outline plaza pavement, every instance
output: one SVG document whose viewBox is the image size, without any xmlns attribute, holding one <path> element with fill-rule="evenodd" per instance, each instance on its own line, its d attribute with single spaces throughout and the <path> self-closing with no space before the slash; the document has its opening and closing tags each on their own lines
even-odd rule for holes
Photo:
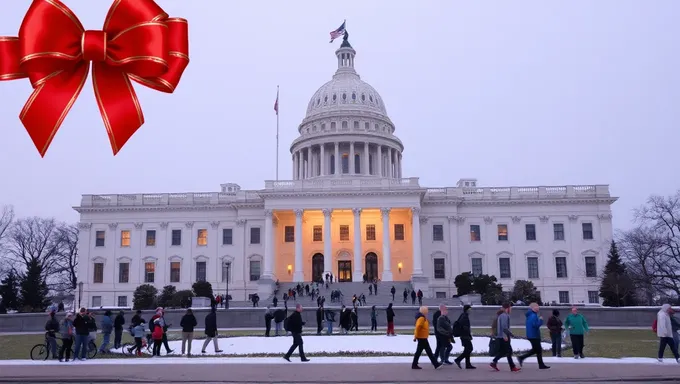
<svg viewBox="0 0 680 384">
<path fill-rule="evenodd" d="M 316 358 L 306 364 L 294 359 L 289 363 L 280 358 L 246 359 L 187 358 L 107 359 L 73 363 L 18 361 L 0 362 L 0 382 L 99 383 L 130 382 L 185 383 L 208 383 L 212 382 L 235 383 L 431 383 L 465 382 L 478 383 L 528 383 L 633 382 L 656 383 L 680 381 L 680 365 L 667 359 L 666 363 L 631 363 L 619 361 L 608 363 L 577 361 L 569 359 L 553 363 L 550 370 L 538 370 L 536 362 L 525 362 L 522 372 L 510 373 L 507 364 L 499 364 L 501 372 L 492 371 L 488 366 L 488 358 L 478 357 L 474 359 L 478 370 L 460 370 L 454 366 L 446 366 L 436 371 L 421 358 L 422 370 L 411 370 L 409 358 Z"/>
</svg>

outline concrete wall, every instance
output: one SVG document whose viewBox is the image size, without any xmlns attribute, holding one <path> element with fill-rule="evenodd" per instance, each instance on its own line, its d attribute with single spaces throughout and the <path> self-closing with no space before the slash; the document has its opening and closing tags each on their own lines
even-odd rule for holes
<svg viewBox="0 0 680 384">
<path fill-rule="evenodd" d="M 579 310 L 585 316 L 590 326 L 633 327 L 649 327 L 651 333 L 651 326 L 658 308 L 590 308 L 586 307 Z M 218 310 L 218 328 L 241 328 L 264 327 L 264 318 L 265 308 L 240 308 L 227 310 Z M 48 316 L 42 312 L 35 314 L 18 314 L 0 315 L 0 332 L 38 332 L 43 330 Z M 490 327 L 494 315 L 498 307 L 485 307 L 479 306 L 473 308 L 470 313 L 472 325 L 476 327 Z M 396 326 L 413 326 L 417 307 L 394 307 L 396 316 L 395 321 Z M 166 322 L 173 325 L 171 329 L 177 329 L 185 310 L 167 310 L 166 315 Z M 525 313 L 528 307 L 515 307 L 511 315 L 511 325 L 520 326 L 524 325 Z M 365 328 L 370 327 L 370 306 L 359 308 L 359 326 Z M 303 317 L 307 323 L 305 329 L 310 330 L 316 327 L 315 309 L 310 307 L 303 312 Z M 571 308 L 563 307 L 541 307 L 541 313 L 546 321 L 554 308 L 559 309 L 563 320 L 569 312 Z M 194 312 L 202 329 L 208 310 L 195 310 Z M 378 326 L 386 326 L 384 306 L 380 306 L 378 313 Z M 450 317 L 455 320 L 461 312 L 460 307 L 450 309 Z M 144 311 L 143 317 L 148 321 L 153 315 L 153 311 Z M 126 322 L 132 317 L 133 312 L 126 312 Z M 430 307 L 431 314 L 435 311 L 437 307 Z M 63 314 L 59 313 L 58 318 L 62 318 Z M 339 308 L 330 308 L 338 312 Z M 101 317 L 97 315 L 98 322 Z"/>
</svg>

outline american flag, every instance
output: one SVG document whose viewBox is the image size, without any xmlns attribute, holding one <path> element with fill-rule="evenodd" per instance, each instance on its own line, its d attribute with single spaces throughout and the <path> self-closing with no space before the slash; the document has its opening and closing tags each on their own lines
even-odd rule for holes
<svg viewBox="0 0 680 384">
<path fill-rule="evenodd" d="M 346 21 L 343 21 L 342 25 L 337 29 L 335 30 L 330 32 L 330 36 L 331 38 L 330 43 L 331 43 L 337 38 L 344 35 L 345 33 L 345 25 Z"/>
<path fill-rule="evenodd" d="M 278 109 L 279 95 L 279 91 L 277 86 L 277 93 L 276 100 L 274 105 L 274 109 L 276 113 L 277 116 L 278 114 Z"/>
</svg>

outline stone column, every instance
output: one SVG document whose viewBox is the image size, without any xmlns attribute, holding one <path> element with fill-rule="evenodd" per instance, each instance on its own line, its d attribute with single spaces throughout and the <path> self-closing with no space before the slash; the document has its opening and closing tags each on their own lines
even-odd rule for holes
<svg viewBox="0 0 680 384">
<path fill-rule="evenodd" d="M 421 237 L 420 228 L 421 224 L 420 219 L 420 208 L 416 207 L 412 207 L 412 237 L 413 251 L 412 250 L 413 257 L 413 275 L 423 275 L 422 266 L 421 243 Z"/>
<path fill-rule="evenodd" d="M 273 224 L 273 210 L 265 210 L 264 246 L 264 264 L 263 273 L 264 277 L 271 278 L 273 275 L 273 256 L 274 252 L 273 235 L 274 231 Z"/>
<path fill-rule="evenodd" d="M 393 160 L 392 156 L 393 156 L 393 149 L 388 147 L 387 156 L 387 166 L 388 164 L 387 176 L 388 178 L 392 178 L 394 177 L 393 170 Z"/>
<path fill-rule="evenodd" d="M 370 162 L 369 147 L 369 143 L 365 141 L 364 146 L 364 170 L 363 174 L 368 175 L 370 175 Z"/>
<path fill-rule="evenodd" d="M 401 170 L 401 156 L 399 152 L 400 151 L 396 151 L 396 178 L 400 178 L 402 177 Z"/>
<path fill-rule="evenodd" d="M 383 268 L 382 281 L 393 281 L 393 277 L 391 269 L 391 253 L 390 226 L 390 222 L 389 217 L 391 209 L 389 208 L 381 208 L 381 213 L 383 224 Z"/>
<path fill-rule="evenodd" d="M 380 177 L 383 177 L 382 160 L 382 146 L 378 143 L 376 150 L 376 161 L 377 159 L 376 166 L 376 170 L 375 174 Z"/>
<path fill-rule="evenodd" d="M 296 153 L 298 153 L 298 175 L 299 173 L 298 179 L 304 179 L 304 159 L 303 155 L 302 150 L 300 150 Z"/>
<path fill-rule="evenodd" d="M 324 281 L 326 273 L 332 273 L 332 249 L 331 226 L 331 219 L 332 209 L 323 209 L 324 221 L 323 231 L 324 231 L 323 237 L 324 243 Z"/>
<path fill-rule="evenodd" d="M 353 238 L 354 247 L 353 254 L 354 252 L 353 271 L 353 281 L 358 282 L 363 281 L 363 270 L 361 261 L 362 259 L 362 243 L 361 226 L 361 222 L 360 218 L 362 209 L 360 208 L 353 208 L 352 211 L 354 215 L 354 240 Z"/>
<path fill-rule="evenodd" d="M 325 162 L 325 144 L 321 144 L 320 147 L 320 173 L 319 171 L 320 176 L 325 176 L 326 171 Z"/>
<path fill-rule="evenodd" d="M 293 282 L 304 282 L 302 254 L 303 250 L 302 245 L 302 217 L 305 210 L 299 209 L 294 209 L 295 219 L 295 227 L 294 231 L 295 249 L 295 256 L 294 267 Z"/>
<path fill-rule="evenodd" d="M 349 172 L 349 174 L 354 175 L 355 173 L 355 166 L 356 168 L 355 160 L 354 141 L 350 142 L 349 162 L 350 167 Z"/>
<path fill-rule="evenodd" d="M 297 180 L 298 179 L 297 174 L 297 154 L 295 153 L 294 152 L 292 156 L 293 164 L 293 176 L 292 174 L 293 180 Z"/>
<path fill-rule="evenodd" d="M 341 174 L 340 163 L 339 143 L 340 142 L 335 142 L 335 157 L 334 161 L 335 165 L 335 171 L 334 175 L 337 176 Z"/>
<path fill-rule="evenodd" d="M 309 148 L 308 146 L 306 150 L 307 154 L 306 174 L 306 178 L 310 178 L 312 175 L 312 150 L 311 145 Z"/>
</svg>

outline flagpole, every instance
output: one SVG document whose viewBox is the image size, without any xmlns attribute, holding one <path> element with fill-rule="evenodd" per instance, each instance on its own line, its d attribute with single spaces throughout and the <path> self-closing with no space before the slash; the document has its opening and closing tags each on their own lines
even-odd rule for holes
<svg viewBox="0 0 680 384">
<path fill-rule="evenodd" d="M 278 109 L 279 91 L 279 87 L 277 84 L 277 103 L 276 124 L 276 181 L 279 181 L 279 114 Z"/>
</svg>

